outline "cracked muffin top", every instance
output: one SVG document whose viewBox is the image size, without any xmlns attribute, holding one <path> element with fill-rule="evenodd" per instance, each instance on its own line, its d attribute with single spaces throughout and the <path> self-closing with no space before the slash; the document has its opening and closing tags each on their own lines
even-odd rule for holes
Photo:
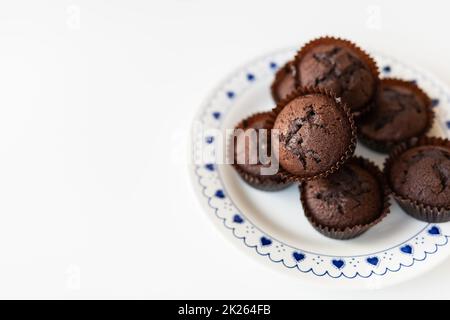
<svg viewBox="0 0 450 320">
<path fill-rule="evenodd" d="M 344 157 L 352 144 L 352 134 L 351 120 L 342 106 L 336 103 L 334 98 L 319 93 L 298 96 L 286 104 L 275 118 L 274 129 L 279 130 L 279 163 L 287 171 L 302 178 L 315 176 L 327 171 Z"/>
<path fill-rule="evenodd" d="M 296 58 L 295 63 L 298 85 L 303 86 L 311 86 L 330 89 L 338 96 L 342 97 L 352 111 L 357 111 L 367 106 L 370 101 L 375 94 L 377 78 L 372 72 L 361 53 L 349 46 L 346 41 L 336 39 L 332 39 L 326 43 L 321 43 L 319 38 L 316 45 L 308 48 L 307 52 L 300 51 Z"/>
<path fill-rule="evenodd" d="M 429 98 L 415 85 L 409 82 L 392 79 L 385 79 L 380 82 L 379 90 L 377 90 L 375 107 L 373 111 L 360 125 L 360 131 L 366 138 L 381 142 L 399 142 L 423 134 L 431 121 L 430 104 Z"/>
<path fill-rule="evenodd" d="M 407 150 L 394 160 L 389 173 L 390 184 L 396 193 L 406 198 L 431 206 L 450 206 L 450 149 L 438 146 L 418 146 Z"/>
<path fill-rule="evenodd" d="M 315 222 L 322 226 L 341 230 L 358 225 L 365 225 L 370 223 L 378 218 L 382 211 L 383 201 L 381 187 L 376 177 L 367 170 L 355 163 L 347 163 L 337 172 L 328 177 L 306 182 L 303 186 L 304 190 L 304 201 L 305 209 Z"/>
</svg>

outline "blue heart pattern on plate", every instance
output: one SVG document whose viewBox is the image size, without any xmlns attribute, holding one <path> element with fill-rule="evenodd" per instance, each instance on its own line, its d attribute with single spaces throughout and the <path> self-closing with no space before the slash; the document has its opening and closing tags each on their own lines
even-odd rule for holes
<svg viewBox="0 0 450 320">
<path fill-rule="evenodd" d="M 236 214 L 235 216 L 234 214 L 233 221 L 233 222 L 238 223 L 240 224 L 244 222 L 244 221 L 240 215 Z"/>
<path fill-rule="evenodd" d="M 228 91 L 227 94 L 228 98 L 230 99 L 234 98 L 235 94 L 233 91 Z"/>
<path fill-rule="evenodd" d="M 412 254 L 413 250 L 412 246 L 410 245 L 404 245 L 406 246 L 402 246 L 400 249 L 403 253 L 410 254 Z"/>
<path fill-rule="evenodd" d="M 379 261 L 378 257 L 369 257 L 366 259 L 367 263 L 368 263 L 374 266 L 377 266 L 379 262 Z"/>
<path fill-rule="evenodd" d="M 293 258 L 298 262 L 299 262 L 305 259 L 305 255 L 302 253 L 298 252 L 294 252 L 293 254 Z"/>
<path fill-rule="evenodd" d="M 272 244 L 272 240 L 268 238 L 263 236 L 264 237 L 261 237 L 260 241 L 262 246 L 268 246 Z"/>
<path fill-rule="evenodd" d="M 214 142 L 214 138 L 213 136 L 209 136 L 205 138 L 205 142 L 208 144 L 210 144 Z"/>
<path fill-rule="evenodd" d="M 221 199 L 225 198 L 225 194 L 224 194 L 223 190 L 220 190 L 220 189 L 216 191 L 215 194 L 216 197 Z"/>
<path fill-rule="evenodd" d="M 440 231 L 438 227 L 436 226 L 434 226 L 428 230 L 428 233 L 431 235 L 440 235 Z"/>
<path fill-rule="evenodd" d="M 340 269 L 344 267 L 345 263 L 343 260 L 339 259 L 333 259 L 332 262 L 333 266 L 334 266 L 338 269 Z"/>
<path fill-rule="evenodd" d="M 435 98 L 431 100 L 431 103 L 433 107 L 435 107 L 439 105 L 439 99 Z"/>
</svg>

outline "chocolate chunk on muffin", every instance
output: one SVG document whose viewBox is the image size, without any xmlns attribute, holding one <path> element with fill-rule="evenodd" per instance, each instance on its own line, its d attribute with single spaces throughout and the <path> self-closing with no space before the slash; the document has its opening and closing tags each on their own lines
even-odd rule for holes
<svg viewBox="0 0 450 320">
<path fill-rule="evenodd" d="M 315 86 L 332 90 L 337 96 L 342 98 L 352 111 L 359 115 L 367 111 L 372 105 L 372 99 L 375 95 L 378 79 L 378 70 L 374 61 L 368 54 L 349 41 L 341 39 L 329 37 L 324 37 L 312 41 L 308 43 L 297 53 L 294 63 L 296 70 L 297 84 L 300 86 Z"/>
<path fill-rule="evenodd" d="M 386 152 L 396 144 L 405 141 L 414 137 L 419 137 L 425 134 L 431 127 L 434 116 L 431 104 L 431 99 L 416 85 L 408 81 L 388 78 L 380 81 L 375 100 L 375 105 L 372 111 L 363 119 L 359 125 L 359 137 L 362 142 L 371 148 L 378 151 Z"/>
<path fill-rule="evenodd" d="M 292 60 L 278 70 L 275 76 L 275 78 L 271 86 L 271 90 L 272 96 L 275 102 L 278 103 L 284 99 L 295 90 L 296 86 L 295 70 Z"/>
<path fill-rule="evenodd" d="M 381 220 L 388 212 L 388 192 L 383 179 L 382 174 L 376 166 L 367 160 L 355 157 L 351 159 L 336 172 L 328 177 L 301 183 L 301 200 L 307 218 L 317 230 L 327 236 L 342 239 L 352 238 L 360 234 Z"/>
<path fill-rule="evenodd" d="M 406 212 L 419 219 L 430 222 L 442 222 L 450 220 L 450 141 L 444 139 L 423 137 L 417 142 L 413 142 L 409 144 L 405 143 L 395 148 L 386 163 L 385 168 L 385 172 L 390 186 L 396 199 Z"/>
<path fill-rule="evenodd" d="M 235 127 L 242 130 L 236 132 L 234 139 L 234 158 L 233 165 L 239 175 L 250 185 L 260 190 L 273 191 L 284 189 L 290 185 L 281 175 L 277 169 L 276 173 L 270 175 L 262 174 L 262 168 L 268 169 L 272 163 L 271 161 L 262 163 L 259 154 L 260 150 L 266 154 L 264 155 L 270 158 L 272 154 L 271 135 L 271 130 L 273 126 L 273 119 L 270 112 L 255 114 L 245 119 Z M 248 129 L 255 129 L 253 137 Z M 264 139 L 260 141 L 260 133 L 263 135 Z M 263 132 L 259 132 L 262 129 L 268 130 Z M 251 141 L 252 136 L 256 141 Z"/>
<path fill-rule="evenodd" d="M 352 115 L 346 106 L 342 104 L 332 95 L 323 90 L 299 88 L 292 96 L 291 100 L 277 106 L 274 110 L 276 116 L 274 127 L 279 132 L 279 161 L 282 168 L 292 175 L 299 181 L 311 179 L 315 177 L 328 175 L 334 171 L 353 154 L 355 146 L 355 128 Z"/>
</svg>

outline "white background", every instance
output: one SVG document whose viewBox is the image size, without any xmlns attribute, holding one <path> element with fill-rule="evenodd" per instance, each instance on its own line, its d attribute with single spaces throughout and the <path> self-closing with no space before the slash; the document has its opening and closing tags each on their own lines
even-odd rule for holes
<svg viewBox="0 0 450 320">
<path fill-rule="evenodd" d="M 450 85 L 450 43 L 446 37 L 450 28 L 449 9 L 446 1 L 207 1 L 192 0 L 138 1 L 5 1 L 0 3 L 0 297 L 7 298 L 391 298 L 450 298 L 450 259 L 426 275 L 397 286 L 377 291 L 349 291 L 312 287 L 254 261 L 224 239 L 207 217 L 192 190 L 187 168 L 187 147 L 190 123 L 197 109 L 212 88 L 233 69 L 250 59 L 275 49 L 297 45 L 316 36 L 330 34 L 349 38 L 366 48 L 373 48 L 428 71 Z"/>
</svg>

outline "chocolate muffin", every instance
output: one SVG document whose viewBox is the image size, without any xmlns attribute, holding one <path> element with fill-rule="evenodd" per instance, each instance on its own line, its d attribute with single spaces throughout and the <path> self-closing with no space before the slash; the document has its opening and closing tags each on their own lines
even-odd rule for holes
<svg viewBox="0 0 450 320">
<path fill-rule="evenodd" d="M 295 69 L 291 60 L 276 72 L 275 78 L 271 86 L 271 90 L 272 96 L 275 102 L 278 103 L 285 98 L 296 89 Z"/>
<path fill-rule="evenodd" d="M 281 175 L 278 171 L 271 175 L 267 175 L 261 174 L 263 168 L 270 168 L 271 162 L 264 164 L 260 161 L 259 152 L 261 148 L 269 158 L 272 153 L 271 136 L 270 131 L 273 126 L 273 122 L 271 112 L 255 114 L 245 119 L 235 127 L 243 130 L 237 131 L 234 137 L 234 157 L 233 166 L 246 183 L 260 190 L 272 191 L 284 189 L 290 185 Z M 256 146 L 249 141 L 251 136 L 247 130 L 250 129 L 256 129 L 254 137 L 256 140 Z M 267 129 L 265 139 L 260 140 L 260 129 Z M 239 135 L 246 135 L 241 140 Z M 261 147 L 260 143 L 265 143 Z M 251 155 L 255 157 L 253 159 Z"/>
<path fill-rule="evenodd" d="M 375 100 L 375 106 L 370 113 L 359 125 L 359 137 L 362 142 L 371 148 L 383 152 L 387 152 L 394 145 L 412 138 L 422 136 L 430 129 L 433 118 L 433 113 L 431 105 L 431 99 L 416 85 L 408 81 L 387 78 L 380 81 Z"/>
<path fill-rule="evenodd" d="M 405 210 L 409 214 L 421 220 L 432 222 L 441 222 L 450 221 L 450 141 L 437 138 L 428 138 L 424 137 L 417 142 L 408 144 L 405 143 L 395 148 L 386 163 L 385 168 L 385 173 L 388 179 L 389 184 L 394 193 L 394 197 Z"/>
<path fill-rule="evenodd" d="M 355 128 L 351 112 L 331 94 L 327 94 L 325 90 L 303 88 L 296 91 L 290 100 L 274 109 L 276 116 L 274 127 L 279 132 L 279 160 L 281 167 L 300 181 L 310 179 L 319 176 L 326 176 L 334 171 L 347 159 L 353 154 L 355 146 Z"/>
<path fill-rule="evenodd" d="M 305 213 L 309 220 L 316 229 L 325 235 L 333 238 L 346 239 L 357 236 L 382 219 L 388 212 L 388 192 L 383 179 L 382 174 L 376 166 L 367 160 L 355 157 L 351 159 L 336 172 L 326 178 L 322 178 L 302 183 L 301 188 L 301 199 Z"/>
<path fill-rule="evenodd" d="M 348 105 L 350 109 L 358 115 L 368 110 L 372 105 L 371 101 L 375 94 L 378 80 L 378 70 L 374 61 L 363 51 L 351 42 L 346 40 L 329 37 L 324 37 L 312 41 L 308 43 L 297 53 L 294 63 L 296 71 L 297 83 L 300 86 L 315 86 L 330 89 Z"/>
</svg>

